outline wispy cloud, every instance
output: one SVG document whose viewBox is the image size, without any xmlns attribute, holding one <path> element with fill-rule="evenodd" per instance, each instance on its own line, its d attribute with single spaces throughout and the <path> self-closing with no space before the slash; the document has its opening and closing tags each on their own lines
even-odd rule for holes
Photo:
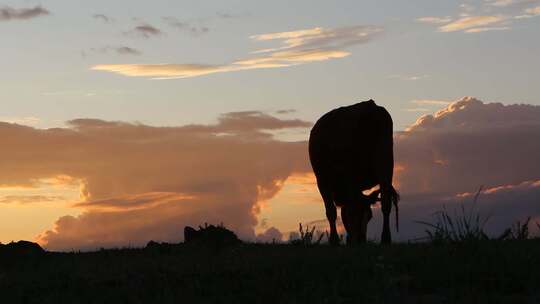
<svg viewBox="0 0 540 304">
<path fill-rule="evenodd" d="M 353 26 L 333 29 L 316 28 L 297 31 L 281 32 L 250 36 L 253 41 L 271 41 L 276 40 L 281 42 L 282 46 L 258 50 L 254 53 L 260 55 L 235 61 L 227 64 L 218 65 L 212 64 L 173 64 L 169 63 L 161 64 L 105 64 L 93 66 L 92 70 L 106 71 L 128 76 L 150 77 L 156 79 L 186 78 L 218 73 L 257 69 L 286 67 L 314 62 L 346 57 L 352 54 L 345 48 L 368 42 L 383 30 L 374 26 Z"/>
<path fill-rule="evenodd" d="M 119 55 L 140 55 L 143 53 L 142 52 L 134 48 L 126 46 L 107 46 L 99 48 L 94 48 L 90 49 L 91 51 L 99 53 L 106 53 L 113 52 Z"/>
<path fill-rule="evenodd" d="M 416 99 L 418 100 L 413 100 L 412 103 L 420 105 L 448 105 L 452 102 L 443 100 L 421 99 Z"/>
<path fill-rule="evenodd" d="M 524 11 L 528 14 L 535 15 L 540 15 L 540 6 L 536 6 L 538 7 L 530 8 L 529 8 Z"/>
<path fill-rule="evenodd" d="M 51 14 L 48 10 L 39 5 L 32 8 L 24 8 L 16 9 L 8 6 L 4 6 L 0 8 L 0 21 L 21 20 L 31 19 L 33 18 Z"/>
<path fill-rule="evenodd" d="M 116 21 L 113 18 L 103 14 L 94 14 L 92 17 L 97 20 L 100 20 L 104 22 L 105 23 L 113 23 Z"/>
<path fill-rule="evenodd" d="M 137 37 L 149 38 L 162 35 L 164 33 L 159 29 L 149 24 L 142 24 L 137 26 L 136 26 L 132 29 L 125 32 L 124 31 L 124 35 L 130 36 Z"/>
<path fill-rule="evenodd" d="M 36 125 L 40 123 L 42 121 L 38 118 L 33 116 L 28 116 L 26 117 L 0 117 L 0 121 L 6 122 L 14 124 L 25 125 Z"/>
<path fill-rule="evenodd" d="M 196 25 L 188 22 L 182 21 L 174 17 L 163 17 L 163 19 L 168 25 L 188 34 L 195 37 L 200 36 L 209 32 L 210 31 L 209 27 L 202 25 Z"/>
<path fill-rule="evenodd" d="M 450 16 L 440 17 L 430 16 L 432 17 L 421 17 L 416 19 L 417 22 L 432 24 L 442 24 L 447 23 L 452 21 L 452 19 Z"/>
<path fill-rule="evenodd" d="M 431 109 L 423 108 L 409 108 L 405 109 L 405 111 L 412 112 L 429 112 L 430 110 Z"/>
<path fill-rule="evenodd" d="M 498 7 L 502 7 L 519 6 L 528 5 L 528 4 L 540 2 L 539 0 L 487 0 L 488 5 Z"/>
<path fill-rule="evenodd" d="M 405 75 L 395 74 L 397 75 L 392 75 L 387 78 L 392 79 L 397 79 L 407 81 L 415 81 L 427 78 L 430 76 L 428 75 Z"/>
<path fill-rule="evenodd" d="M 510 27 L 481 27 L 477 28 L 474 28 L 466 30 L 464 31 L 467 33 L 477 33 L 491 31 L 501 31 L 510 30 Z"/>
<path fill-rule="evenodd" d="M 10 195 L 12 196 L 8 196 L 0 197 L 0 204 L 28 204 L 35 203 L 52 202 L 61 201 L 65 200 L 65 198 L 61 196 L 55 196 L 33 195 Z"/>
<path fill-rule="evenodd" d="M 416 21 L 428 24 L 436 25 L 439 32 L 453 32 L 476 33 L 491 31 L 501 31 L 510 30 L 513 23 L 519 20 L 531 18 L 540 15 L 540 6 L 530 7 L 535 3 L 540 3 L 540 0 L 486 0 L 477 8 L 467 4 L 462 4 L 458 7 L 463 11 L 455 17 L 448 16 L 442 17 L 432 16 L 428 16 L 417 18 Z M 486 15 L 474 15 L 475 11 L 490 12 Z"/>
<path fill-rule="evenodd" d="M 274 113 L 279 114 L 290 114 L 295 113 L 298 111 L 295 109 L 281 109 L 283 110 L 278 110 Z"/>
<path fill-rule="evenodd" d="M 483 27 L 494 24 L 497 24 L 507 19 L 503 16 L 473 16 L 469 17 L 464 17 L 443 26 L 439 27 L 439 31 L 444 32 L 466 31 L 475 28 L 479 27 Z"/>
</svg>

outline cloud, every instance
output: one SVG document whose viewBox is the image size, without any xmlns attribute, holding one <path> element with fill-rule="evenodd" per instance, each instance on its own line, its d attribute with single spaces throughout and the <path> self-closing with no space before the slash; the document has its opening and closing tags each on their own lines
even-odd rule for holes
<svg viewBox="0 0 540 304">
<path fill-rule="evenodd" d="M 276 241 L 274 242 L 279 242 L 283 240 L 283 235 L 280 230 L 274 227 L 270 227 L 264 232 L 260 234 L 258 234 L 256 239 L 258 242 L 269 243 Z"/>
<path fill-rule="evenodd" d="M 423 99 L 416 99 L 418 100 L 413 100 L 412 103 L 422 105 L 448 105 L 452 103 L 453 102 L 442 100 Z"/>
<path fill-rule="evenodd" d="M 409 108 L 404 110 L 407 110 L 405 111 L 412 112 L 429 112 L 430 110 L 431 109 L 423 108 Z"/>
<path fill-rule="evenodd" d="M 467 33 L 477 33 L 491 31 L 501 31 L 510 30 L 510 27 L 481 27 L 477 28 L 474 28 L 466 30 L 464 31 Z"/>
<path fill-rule="evenodd" d="M 28 204 L 35 203 L 52 202 L 61 201 L 65 200 L 65 198 L 61 196 L 54 196 L 34 195 L 12 195 L 8 196 L 0 197 L 0 204 Z"/>
<path fill-rule="evenodd" d="M 135 37 L 149 38 L 163 35 L 163 32 L 159 29 L 149 24 L 144 24 L 136 26 L 134 28 L 125 32 L 124 31 L 124 35 Z"/>
<path fill-rule="evenodd" d="M 395 74 L 397 75 L 392 75 L 387 78 L 392 79 L 397 79 L 407 81 L 415 81 L 427 78 L 430 76 L 428 75 L 403 75 Z"/>
<path fill-rule="evenodd" d="M 158 241 L 177 241 L 182 239 L 182 230 L 185 225 L 197 226 L 202 223 L 223 223 L 245 239 L 255 240 L 260 203 L 268 201 L 283 189 L 286 180 L 290 179 L 290 195 L 295 198 L 310 197 L 299 205 L 306 209 L 311 204 L 322 204 L 316 192 L 307 154 L 307 142 L 284 142 L 272 137 L 272 131 L 294 128 L 309 128 L 312 123 L 295 119 L 282 119 L 257 111 L 223 113 L 213 125 L 194 124 L 175 127 L 153 127 L 141 124 L 90 119 L 69 120 L 67 128 L 42 129 L 0 122 L 0 138 L 2 138 L 0 184 L 4 187 L 31 187 L 36 180 L 51 179 L 80 184 L 82 201 L 73 201 L 74 207 L 82 209 L 82 215 L 60 217 L 55 226 L 39 235 L 40 243 L 53 250 L 88 249 L 127 245 L 143 245 L 151 239 Z M 540 106 L 518 104 L 485 103 L 470 96 L 454 102 L 432 115 L 424 115 L 406 131 L 395 133 L 395 183 L 403 197 L 400 207 L 401 228 L 396 240 L 418 237 L 425 227 L 415 224 L 414 220 L 431 220 L 431 214 L 446 205 L 451 210 L 460 202 L 470 202 L 470 196 L 483 184 L 486 190 L 479 202 L 482 214 L 492 216 L 490 231 L 497 232 L 510 222 L 528 216 L 540 216 L 538 208 L 540 163 L 536 161 L 540 152 L 540 124 Z M 377 237 L 380 231 L 380 213 L 376 209 L 370 228 L 370 237 Z M 327 224 L 323 220 L 317 228 L 324 231 Z M 279 201 L 288 202 L 283 196 Z"/>
<path fill-rule="evenodd" d="M 104 22 L 105 23 L 114 23 L 115 21 L 114 19 L 106 15 L 102 14 L 94 14 L 92 17 L 97 20 L 100 20 Z"/>
<path fill-rule="evenodd" d="M 195 77 L 209 74 L 266 68 L 277 68 L 347 57 L 351 53 L 343 49 L 367 42 L 382 32 L 382 28 L 371 26 L 353 26 L 334 29 L 313 28 L 305 30 L 257 35 L 250 37 L 256 41 L 269 41 L 276 40 L 282 42 L 283 46 L 275 48 L 257 50 L 254 54 L 263 54 L 256 56 L 239 60 L 226 64 L 104 64 L 93 66 L 92 70 L 112 72 L 125 76 L 136 77 L 148 77 L 156 79 L 169 79 Z"/>
<path fill-rule="evenodd" d="M 494 1 L 489 1 L 489 5 L 500 7 L 504 7 L 512 5 L 516 3 L 518 1 L 514 0 L 496 0 Z"/>
<path fill-rule="evenodd" d="M 434 24 L 441 24 L 448 23 L 452 21 L 452 19 L 450 16 L 446 16 L 444 17 L 421 17 L 416 19 L 416 21 L 423 23 Z"/>
<path fill-rule="evenodd" d="M 50 13 L 48 10 L 38 5 L 32 8 L 27 8 L 15 9 L 8 6 L 4 6 L 0 8 L 0 21 L 21 20 L 25 20 L 35 18 L 40 16 L 49 15 Z"/>
<path fill-rule="evenodd" d="M 540 106 L 524 105 L 505 105 L 498 103 L 486 104 L 474 98 L 465 97 L 433 115 L 425 115 L 418 119 L 407 131 L 396 134 L 396 159 L 401 169 L 396 172 L 401 191 L 411 193 L 438 193 L 450 195 L 476 188 L 481 185 L 492 186 L 504 184 L 514 184 L 539 178 L 540 163 L 533 161 L 533 155 L 540 153 L 540 144 L 530 139 L 540 137 Z"/>
<path fill-rule="evenodd" d="M 533 15 L 535 16 L 540 15 L 540 6 L 536 6 L 538 7 L 530 8 L 529 8 L 524 11 L 528 14 Z"/>
<path fill-rule="evenodd" d="M 450 214 L 460 213 L 461 203 L 468 211 L 473 207 L 473 196 L 480 186 L 484 185 L 484 190 L 474 208 L 484 217 L 490 217 L 486 227 L 488 233 L 493 236 L 499 235 L 516 220 L 522 220 L 530 216 L 534 218 L 540 218 L 540 163 L 536 160 L 540 154 L 540 142 L 535 139 L 540 137 L 540 106 L 520 104 L 506 105 L 499 103 L 485 103 L 475 98 L 465 97 L 450 104 L 433 115 L 424 115 L 406 131 L 395 133 L 394 140 L 395 161 L 394 182 L 403 197 L 400 203 L 400 233 L 394 233 L 395 239 L 404 241 L 424 236 L 426 227 L 414 222 L 419 220 L 433 221 L 433 213 L 442 210 L 445 205 Z M 382 225 L 381 213 L 378 206 L 374 210 L 374 217 L 369 226 L 369 238 L 379 238 Z M 317 221 L 317 229 L 324 230 L 328 228 L 325 220 Z M 323 204 L 319 198 L 318 204 Z"/>
<path fill-rule="evenodd" d="M 26 117 L 0 117 L 0 121 L 2 121 L 14 124 L 25 125 L 36 125 L 40 123 L 41 119 L 37 117 L 32 116 L 28 116 Z"/>
<path fill-rule="evenodd" d="M 298 111 L 295 109 L 285 109 L 281 110 L 278 110 L 274 113 L 279 114 L 290 114 L 295 113 Z"/>
<path fill-rule="evenodd" d="M 503 7 L 520 6 L 527 5 L 533 3 L 539 2 L 539 0 L 490 0 L 492 1 L 487 1 L 489 5 L 497 7 Z"/>
<path fill-rule="evenodd" d="M 465 195 L 459 195 L 446 196 L 425 194 L 413 195 L 403 194 L 400 206 L 400 218 L 401 222 L 399 234 L 394 235 L 396 239 L 401 241 L 418 239 L 426 236 L 425 232 L 426 226 L 417 223 L 417 221 L 433 222 L 435 213 L 445 210 L 452 216 L 463 214 L 461 208 L 465 208 L 465 214 L 479 214 L 482 220 L 487 219 L 485 230 L 492 237 L 500 236 L 504 230 L 519 220 L 522 221 L 528 217 L 537 218 L 540 214 L 540 204 L 537 203 L 540 196 L 540 180 L 535 180 L 514 184 L 506 184 L 485 189 L 481 193 L 475 203 L 474 199 L 477 189 Z M 380 234 L 380 229 L 382 222 L 380 212 L 375 211 L 373 220 L 369 225 L 369 234 L 371 238 L 377 238 Z"/>
<path fill-rule="evenodd" d="M 106 53 L 113 52 L 119 55 L 140 55 L 143 53 L 137 49 L 131 47 L 125 46 L 104 46 L 106 47 L 96 48 L 92 48 L 91 51 L 99 53 Z"/>
<path fill-rule="evenodd" d="M 173 27 L 181 31 L 189 34 L 192 36 L 196 37 L 200 36 L 209 32 L 211 30 L 206 26 L 189 24 L 191 23 L 181 21 L 174 17 L 163 17 L 163 20 L 172 27 Z"/>
<path fill-rule="evenodd" d="M 0 185 L 7 187 L 30 185 L 36 180 L 55 177 L 62 175 L 81 182 L 80 196 L 83 202 L 74 201 L 75 207 L 82 209 L 82 215 L 61 217 L 52 228 L 39 236 L 40 243 L 53 250 L 69 250 L 73 248 L 94 248 L 127 245 L 144 245 L 148 240 L 177 241 L 182 240 L 182 230 L 185 225 L 197 225 L 203 223 L 223 223 L 245 239 L 255 239 L 254 227 L 257 221 L 258 201 L 268 199 L 278 192 L 284 179 L 295 172 L 308 172 L 310 169 L 305 151 L 306 142 L 283 142 L 273 138 L 269 131 L 312 126 L 310 122 L 294 119 L 279 119 L 268 114 L 255 111 L 224 113 L 213 125 L 188 125 L 177 127 L 154 127 L 138 124 L 90 119 L 78 119 L 67 122 L 67 128 L 41 129 L 0 122 L 0 135 L 2 139 Z"/>
<path fill-rule="evenodd" d="M 464 17 L 440 27 L 438 31 L 445 32 L 466 31 L 475 28 L 488 26 L 486 25 L 498 24 L 507 19 L 503 16 L 473 16 L 469 17 Z"/>
</svg>

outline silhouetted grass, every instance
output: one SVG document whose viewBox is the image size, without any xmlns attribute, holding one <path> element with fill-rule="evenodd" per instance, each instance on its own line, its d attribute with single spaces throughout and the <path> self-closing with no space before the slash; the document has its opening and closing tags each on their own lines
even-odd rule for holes
<svg viewBox="0 0 540 304">
<path fill-rule="evenodd" d="M 391 246 L 368 244 L 359 247 L 299 246 L 287 244 L 242 244 L 220 248 L 178 244 L 154 245 L 144 249 L 116 249 L 85 253 L 46 253 L 41 256 L 5 256 L 0 259 L 0 290 L 2 303 L 360 303 L 538 303 L 540 296 L 538 288 L 538 276 L 540 272 L 540 239 L 502 241 L 488 240 L 480 242 L 395 244 Z"/>
<path fill-rule="evenodd" d="M 299 238 L 290 240 L 289 243 L 293 245 L 300 245 L 307 246 L 316 245 L 320 245 L 324 237 L 326 237 L 327 242 L 329 238 L 329 234 L 327 231 L 325 232 L 316 231 L 316 227 L 314 225 L 310 231 L 309 225 L 306 225 L 305 231 L 301 223 L 299 223 Z"/>
<path fill-rule="evenodd" d="M 482 189 L 481 187 L 474 197 L 473 202 L 466 207 L 463 203 L 451 213 L 447 209 L 445 205 L 442 210 L 433 214 L 434 218 L 434 222 L 420 221 L 416 221 L 416 223 L 426 226 L 426 237 L 417 239 L 418 240 L 426 240 L 432 243 L 437 243 L 478 242 L 490 239 L 485 232 L 484 228 L 490 217 L 481 215 L 477 208 L 477 202 Z M 517 221 L 508 228 L 500 236 L 493 238 L 496 240 L 524 240 L 529 239 L 529 226 L 531 219 L 529 216 L 524 222 Z M 536 224 L 540 231 L 540 223 Z"/>
</svg>

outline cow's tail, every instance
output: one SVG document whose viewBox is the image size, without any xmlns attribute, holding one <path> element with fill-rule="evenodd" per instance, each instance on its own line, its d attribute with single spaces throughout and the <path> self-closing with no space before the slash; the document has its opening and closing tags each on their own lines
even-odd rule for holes
<svg viewBox="0 0 540 304">
<path fill-rule="evenodd" d="M 399 194 L 393 186 L 392 184 L 390 187 L 390 192 L 389 194 L 392 205 L 395 207 L 396 221 L 396 229 L 398 233 L 399 231 L 399 214 L 398 203 L 400 199 L 400 195 Z"/>
</svg>

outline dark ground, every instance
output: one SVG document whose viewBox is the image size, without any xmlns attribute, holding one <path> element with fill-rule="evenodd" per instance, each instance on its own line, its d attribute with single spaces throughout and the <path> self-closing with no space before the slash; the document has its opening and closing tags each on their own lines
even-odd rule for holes
<svg viewBox="0 0 540 304">
<path fill-rule="evenodd" d="M 354 248 L 343 247 L 245 244 L 221 248 L 190 245 L 159 245 L 144 249 L 105 250 L 89 253 L 50 253 L 23 255 L 0 254 L 0 303 L 278 303 L 540 303 L 540 239 L 517 241 L 489 241 L 455 244 L 398 244 L 387 247 L 371 244 Z"/>
</svg>

